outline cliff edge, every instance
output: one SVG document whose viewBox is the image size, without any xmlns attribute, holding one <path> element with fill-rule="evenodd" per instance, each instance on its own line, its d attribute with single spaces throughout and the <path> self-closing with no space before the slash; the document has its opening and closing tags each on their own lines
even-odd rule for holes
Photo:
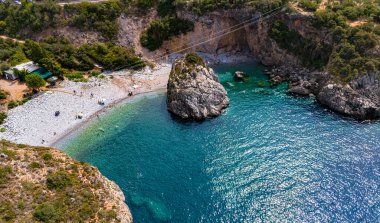
<svg viewBox="0 0 380 223">
<path fill-rule="evenodd" d="M 132 217 L 128 207 L 124 201 L 124 195 L 118 186 L 113 182 L 105 178 L 96 168 L 81 162 L 75 161 L 62 152 L 56 149 L 13 144 L 6 141 L 0 141 L 0 222 L 119 222 L 128 223 L 132 222 Z"/>
</svg>

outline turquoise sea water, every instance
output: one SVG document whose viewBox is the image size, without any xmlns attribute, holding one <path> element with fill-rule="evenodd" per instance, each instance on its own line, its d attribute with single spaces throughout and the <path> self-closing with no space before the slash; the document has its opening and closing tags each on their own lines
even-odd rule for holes
<svg viewBox="0 0 380 223">
<path fill-rule="evenodd" d="M 166 112 L 165 93 L 151 94 L 115 109 L 83 130 L 61 145 L 68 154 L 75 158 L 97 166 L 103 174 L 118 184 L 126 195 L 126 201 L 131 209 L 135 222 L 302 222 L 380 222 L 380 122 L 361 123 L 332 113 L 318 105 L 313 99 L 287 96 L 285 85 L 274 88 L 270 88 L 266 78 L 255 64 L 241 64 L 239 65 L 217 67 L 216 71 L 227 90 L 230 98 L 231 105 L 222 116 L 202 122 L 182 121 Z M 246 82 L 233 82 L 232 74 L 236 70 L 246 71 L 250 76 Z"/>
</svg>

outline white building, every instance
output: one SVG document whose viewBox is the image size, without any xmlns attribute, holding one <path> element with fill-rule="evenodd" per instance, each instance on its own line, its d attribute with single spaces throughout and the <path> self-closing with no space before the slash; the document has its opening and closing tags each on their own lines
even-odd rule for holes
<svg viewBox="0 0 380 223">
<path fill-rule="evenodd" d="M 39 66 L 35 64 L 31 61 L 28 62 L 24 63 L 23 63 L 10 68 L 9 70 L 4 71 L 4 73 L 5 79 L 12 80 L 18 79 L 17 78 L 17 77 L 14 73 L 15 68 L 17 71 L 26 70 L 30 73 L 39 69 Z"/>
</svg>

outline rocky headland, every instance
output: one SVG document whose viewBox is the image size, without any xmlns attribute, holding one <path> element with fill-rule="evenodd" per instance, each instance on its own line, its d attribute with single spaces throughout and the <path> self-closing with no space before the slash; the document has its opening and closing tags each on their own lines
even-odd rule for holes
<svg viewBox="0 0 380 223">
<path fill-rule="evenodd" d="M 132 216 L 128 207 L 125 203 L 125 198 L 120 188 L 113 182 L 101 175 L 97 168 L 88 165 L 74 160 L 59 150 L 43 147 L 35 147 L 15 144 L 5 141 L 0 141 L 0 222 L 7 222 L 115 222 L 132 223 Z"/>
<path fill-rule="evenodd" d="M 227 93 L 224 88 L 220 83 L 212 68 L 207 67 L 201 58 L 196 53 L 190 53 L 175 61 L 171 70 L 167 87 L 167 106 L 169 111 L 183 118 L 191 118 L 200 120 L 205 118 L 218 116 L 229 104 L 229 100 L 227 96 Z"/>
<path fill-rule="evenodd" d="M 276 85 L 284 81 L 289 82 L 289 87 L 288 92 L 294 94 L 308 96 L 314 96 L 321 104 L 338 113 L 350 116 L 360 120 L 375 119 L 380 117 L 380 88 L 379 73 L 372 73 L 360 77 L 346 83 L 336 81 L 332 75 L 327 72 L 311 71 L 307 69 L 284 66 L 275 68 L 268 72 L 272 84 Z"/>
</svg>

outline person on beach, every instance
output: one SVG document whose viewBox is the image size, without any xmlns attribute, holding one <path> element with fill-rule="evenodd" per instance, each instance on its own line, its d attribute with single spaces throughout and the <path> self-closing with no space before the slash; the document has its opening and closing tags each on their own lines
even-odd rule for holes
<svg viewBox="0 0 380 223">
<path fill-rule="evenodd" d="M 76 95 L 76 90 L 73 90 L 74 95 Z"/>
<path fill-rule="evenodd" d="M 93 98 L 94 96 L 92 92 L 90 95 L 90 98 Z"/>
</svg>

